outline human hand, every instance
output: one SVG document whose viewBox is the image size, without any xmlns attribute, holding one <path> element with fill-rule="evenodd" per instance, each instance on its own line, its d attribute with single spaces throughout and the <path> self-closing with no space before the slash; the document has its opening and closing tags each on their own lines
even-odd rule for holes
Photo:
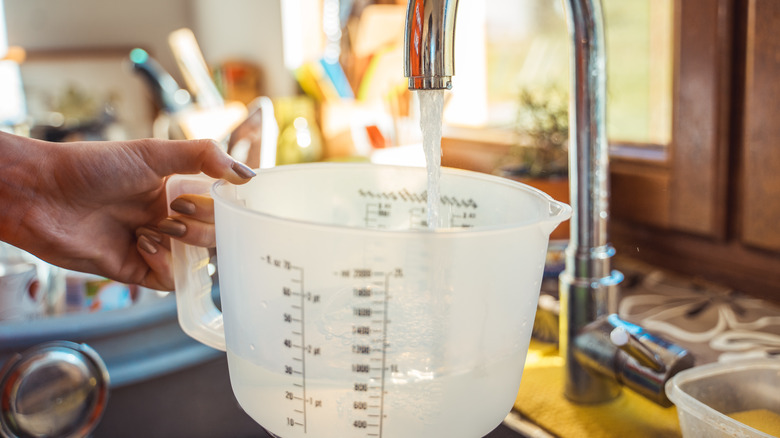
<svg viewBox="0 0 780 438">
<path fill-rule="evenodd" d="M 139 248 L 143 257 L 161 279 L 166 281 L 165 285 L 170 289 L 174 288 L 171 258 L 170 238 L 174 238 L 186 244 L 210 248 L 214 247 L 216 243 L 214 220 L 214 201 L 209 195 L 185 194 L 173 200 L 170 204 L 171 209 L 176 213 L 160 221 L 154 226 L 144 226 L 136 230 Z"/>
<path fill-rule="evenodd" d="M 233 160 L 211 140 L 173 141 L 149 139 L 124 142 L 93 142 L 51 143 L 0 133 L 0 199 L 6 200 L 7 209 L 0 213 L 0 238 L 53 264 L 69 269 L 97 274 L 119 281 L 164 290 L 173 288 L 166 251 L 148 252 L 143 247 L 148 242 L 135 232 L 146 227 L 155 230 L 158 223 L 167 216 L 165 181 L 174 173 L 194 174 L 199 172 L 237 184 L 245 183 L 255 174 L 248 167 Z M 161 238 L 156 248 L 167 248 L 168 242 Z M 188 234 L 191 242 L 195 234 Z"/>
</svg>

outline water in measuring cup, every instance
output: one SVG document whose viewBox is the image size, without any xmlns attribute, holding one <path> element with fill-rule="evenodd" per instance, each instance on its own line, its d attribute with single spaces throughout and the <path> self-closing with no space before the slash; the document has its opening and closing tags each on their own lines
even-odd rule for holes
<svg viewBox="0 0 780 438">
<path fill-rule="evenodd" d="M 306 378 L 305 397 L 293 397 L 290 391 L 297 379 L 282 372 L 275 372 L 240 357 L 228 348 L 227 352 L 234 392 L 242 407 L 265 429 L 282 438 L 370 438 L 428 438 L 432 437 L 471 438 L 484 436 L 500 423 L 512 406 L 520 379 L 524 354 L 520 353 L 482 365 L 463 373 L 446 376 L 436 376 L 431 373 L 394 373 L 386 379 L 381 412 L 366 415 L 366 406 L 359 403 L 364 399 L 354 386 L 333 380 Z M 509 382 L 506 376 L 517 376 Z"/>
<path fill-rule="evenodd" d="M 425 155 L 428 175 L 427 206 L 427 220 L 429 229 L 441 226 L 440 218 L 439 189 L 439 184 L 441 172 L 441 155 L 442 121 L 444 90 L 418 90 L 421 117 L 420 122 L 423 138 L 423 147 Z"/>
</svg>

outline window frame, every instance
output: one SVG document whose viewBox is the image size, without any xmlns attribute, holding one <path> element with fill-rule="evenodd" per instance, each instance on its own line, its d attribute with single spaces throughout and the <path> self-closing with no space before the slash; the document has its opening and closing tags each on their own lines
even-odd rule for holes
<svg viewBox="0 0 780 438">
<path fill-rule="evenodd" d="M 745 239 L 745 200 L 762 194 L 746 192 L 753 171 L 746 168 L 745 154 L 763 153 L 764 157 L 777 157 L 773 144 L 756 144 L 746 124 L 752 114 L 772 109 L 751 107 L 746 99 L 747 93 L 777 94 L 780 87 L 747 90 L 750 85 L 750 68 L 746 61 L 748 54 L 761 50 L 750 41 L 754 28 L 746 17 L 760 5 L 761 0 L 675 0 L 675 33 L 672 140 L 665 152 L 648 159 L 626 148 L 611 156 L 612 204 L 611 239 L 619 254 L 708 281 L 712 281 L 757 297 L 780 302 L 780 252 L 777 248 L 759 247 Z M 762 198 L 764 214 L 780 211 L 780 201 Z M 776 77 L 773 71 L 763 72 L 764 77 Z M 764 173 L 771 164 L 762 163 Z M 776 23 L 776 15 L 766 21 Z M 619 145 L 612 145 L 613 150 L 621 149 Z"/>
<path fill-rule="evenodd" d="M 611 144 L 611 171 L 613 180 L 612 217 L 664 229 L 671 229 L 722 240 L 726 237 L 726 215 L 730 134 L 730 116 L 734 4 L 734 0 L 675 0 L 674 37 L 672 128 L 671 143 L 664 148 L 654 145 Z"/>
</svg>

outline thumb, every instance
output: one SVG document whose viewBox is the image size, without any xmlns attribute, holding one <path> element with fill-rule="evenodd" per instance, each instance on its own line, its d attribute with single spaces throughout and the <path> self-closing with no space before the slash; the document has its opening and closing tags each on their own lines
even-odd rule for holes
<svg viewBox="0 0 780 438">
<path fill-rule="evenodd" d="M 220 148 L 217 142 L 207 139 L 200 140 L 177 140 L 173 141 L 155 140 L 147 140 L 145 155 L 147 164 L 162 177 L 176 173 L 181 174 L 194 174 L 202 172 L 211 177 L 223 179 L 235 184 L 243 184 L 256 175 L 254 171 L 244 164 L 235 160 Z"/>
</svg>

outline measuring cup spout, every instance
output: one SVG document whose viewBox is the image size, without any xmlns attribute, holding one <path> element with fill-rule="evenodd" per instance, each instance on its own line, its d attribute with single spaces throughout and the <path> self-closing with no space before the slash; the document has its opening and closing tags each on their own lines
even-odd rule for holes
<svg viewBox="0 0 780 438">
<path fill-rule="evenodd" d="M 561 223 L 569 219 L 572 214 L 572 208 L 567 204 L 550 199 L 547 212 L 548 217 L 543 220 L 540 225 L 543 232 L 547 235 L 551 234 Z"/>
</svg>

